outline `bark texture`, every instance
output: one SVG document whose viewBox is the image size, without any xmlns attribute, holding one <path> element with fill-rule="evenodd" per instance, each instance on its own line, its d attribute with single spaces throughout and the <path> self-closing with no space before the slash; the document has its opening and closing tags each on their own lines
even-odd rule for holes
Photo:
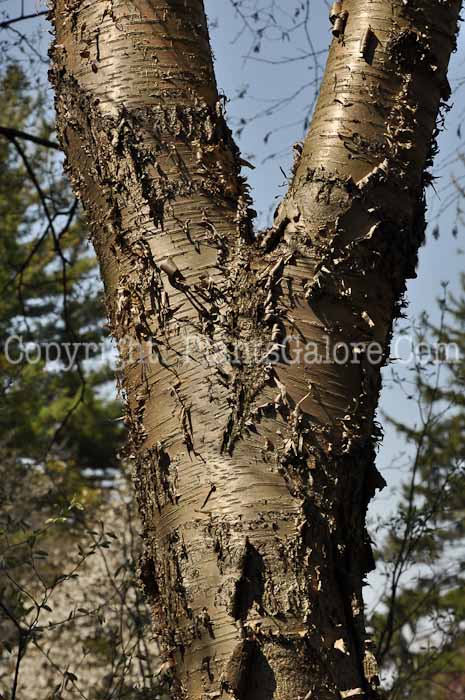
<svg viewBox="0 0 465 700">
<path fill-rule="evenodd" d="M 459 0 L 345 0 L 334 19 L 334 37 L 315 115 L 302 149 L 298 148 L 292 181 L 270 231 L 254 236 L 251 205 L 240 156 L 224 120 L 223 101 L 216 88 L 203 0 L 56 0 L 50 15 L 55 27 L 51 79 L 55 87 L 59 132 L 76 193 L 82 198 L 104 279 L 109 317 L 125 365 L 121 375 L 145 541 L 141 573 L 152 604 L 155 631 L 162 640 L 174 698 L 205 700 L 229 696 L 242 700 L 375 698 L 373 660 L 366 655 L 362 589 L 365 574 L 374 566 L 364 519 L 368 502 L 383 481 L 374 465 L 374 445 L 379 433 L 374 416 L 393 320 L 399 314 L 406 278 L 413 275 L 424 232 L 424 172 L 434 154 L 438 111 L 448 95 L 447 65 L 455 44 Z M 304 345 L 335 353 L 340 342 L 354 344 L 356 362 L 314 362 L 300 352 Z M 146 354 L 141 358 L 130 357 L 128 339 L 140 343 Z M 377 362 L 366 352 L 375 339 L 383 349 Z M 186 362 L 186 336 L 197 338 L 207 345 L 191 343 Z M 213 360 L 204 348 L 209 344 L 222 352 Z"/>
</svg>

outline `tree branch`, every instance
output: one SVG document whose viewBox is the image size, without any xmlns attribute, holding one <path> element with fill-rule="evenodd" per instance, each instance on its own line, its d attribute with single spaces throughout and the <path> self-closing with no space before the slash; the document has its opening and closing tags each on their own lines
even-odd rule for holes
<svg viewBox="0 0 465 700">
<path fill-rule="evenodd" d="M 50 148 L 57 150 L 61 150 L 59 144 L 53 141 L 33 135 L 23 131 L 8 127 L 0 126 L 0 134 L 10 140 L 17 138 L 28 141 Z"/>
<path fill-rule="evenodd" d="M 48 9 L 43 11 L 37 12 L 31 14 L 18 16 L 10 19 L 5 20 L 0 23 L 0 29 L 4 29 L 8 28 L 12 25 L 29 19 L 33 19 L 42 16 L 46 16 L 48 13 Z"/>
</svg>

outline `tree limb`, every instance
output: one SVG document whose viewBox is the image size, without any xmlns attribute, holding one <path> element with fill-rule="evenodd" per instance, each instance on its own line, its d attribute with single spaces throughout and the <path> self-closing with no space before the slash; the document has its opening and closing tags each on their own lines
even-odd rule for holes
<svg viewBox="0 0 465 700">
<path fill-rule="evenodd" d="M 0 22 L 0 29 L 7 29 L 12 25 L 30 19 L 34 19 L 38 17 L 45 16 L 48 14 L 48 10 L 43 10 L 45 11 L 40 11 L 32 14 L 24 15 L 19 16 L 9 19 Z"/>
<path fill-rule="evenodd" d="M 20 130 L 15 129 L 10 127 L 0 126 L 0 134 L 6 138 L 11 141 L 16 138 L 32 142 L 38 145 L 41 145 L 45 147 L 61 151 L 60 145 L 56 142 L 43 138 L 34 135 Z"/>
</svg>

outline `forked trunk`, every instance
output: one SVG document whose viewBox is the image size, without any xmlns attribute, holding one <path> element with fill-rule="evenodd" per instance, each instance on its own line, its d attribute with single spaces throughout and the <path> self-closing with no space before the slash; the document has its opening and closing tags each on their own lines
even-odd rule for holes
<svg viewBox="0 0 465 700">
<path fill-rule="evenodd" d="M 376 670 L 366 645 L 362 593 L 363 578 L 373 565 L 364 519 L 368 502 L 383 481 L 374 465 L 374 445 L 379 431 L 374 419 L 380 384 L 380 368 L 387 355 L 391 330 L 424 233 L 424 171 L 433 156 L 438 111 L 448 92 L 446 69 L 455 39 L 460 0 L 347 0 L 333 9 L 334 37 L 316 111 L 301 153 L 298 147 L 293 179 L 271 230 L 254 238 L 247 184 L 240 174 L 241 158 L 223 118 L 223 104 L 216 89 L 203 0 L 56 0 L 51 14 L 56 33 L 52 54 L 59 132 L 76 193 L 82 198 L 105 284 L 108 312 L 124 365 L 121 374 L 145 540 L 142 576 L 153 607 L 154 628 L 164 644 L 166 673 L 172 676 L 172 697 L 204 700 L 230 696 L 243 700 L 375 698 Z"/>
</svg>

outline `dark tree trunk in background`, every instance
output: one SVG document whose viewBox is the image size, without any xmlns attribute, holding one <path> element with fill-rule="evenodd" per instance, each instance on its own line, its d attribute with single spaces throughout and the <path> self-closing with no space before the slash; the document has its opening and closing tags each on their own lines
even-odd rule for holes
<svg viewBox="0 0 465 700">
<path fill-rule="evenodd" d="M 433 155 L 438 111 L 449 90 L 445 71 L 455 42 L 459 0 L 345 0 L 335 29 L 345 24 L 344 34 L 333 41 L 316 111 L 287 195 L 277 211 L 274 228 L 255 240 L 247 185 L 240 173 L 241 159 L 223 117 L 222 101 L 217 94 L 203 0 L 56 0 L 51 13 L 57 35 L 52 50 L 58 126 L 74 188 L 83 203 L 104 279 L 109 317 L 125 366 L 121 374 L 145 541 L 142 573 L 173 680 L 172 697 L 204 700 L 230 696 L 245 700 L 375 698 L 364 657 L 363 579 L 373 562 L 364 520 L 368 501 L 383 481 L 374 465 L 374 444 L 378 430 L 374 418 L 380 384 L 380 370 L 408 277 L 413 275 L 424 230 L 424 172 Z M 340 342 L 357 345 L 350 362 L 315 362 L 308 352 L 333 353 Z M 141 343 L 146 359 L 130 356 L 130 343 Z M 288 335 L 287 360 L 277 349 Z M 213 362 L 207 344 L 223 350 Z M 376 357 L 376 342 L 381 343 L 383 359 Z"/>
</svg>

